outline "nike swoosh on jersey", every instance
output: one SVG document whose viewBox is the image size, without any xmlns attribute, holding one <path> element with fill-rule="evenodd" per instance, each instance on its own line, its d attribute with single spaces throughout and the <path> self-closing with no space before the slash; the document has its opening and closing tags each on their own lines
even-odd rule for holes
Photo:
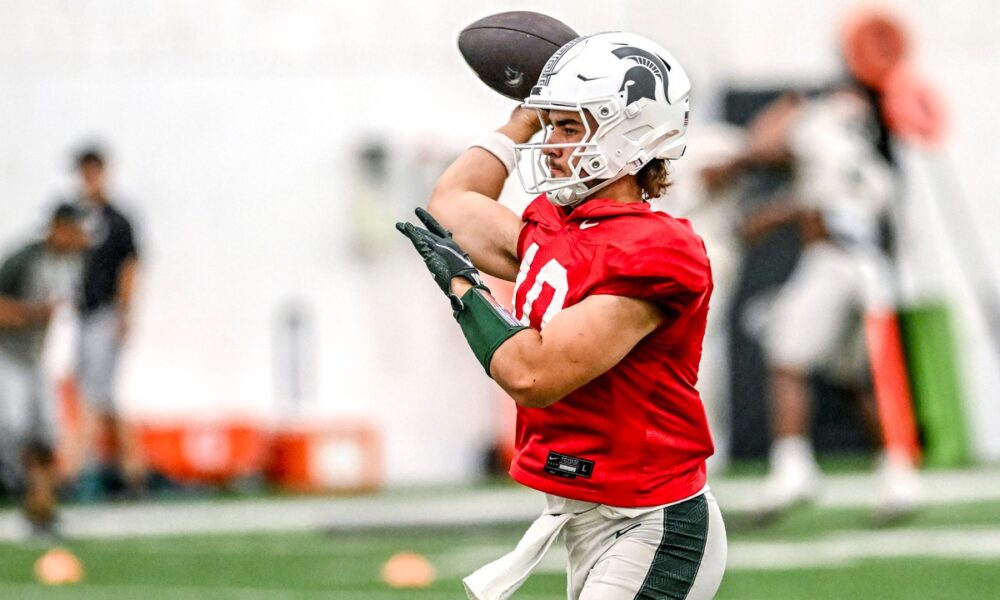
<svg viewBox="0 0 1000 600">
<path fill-rule="evenodd" d="M 637 523 L 616 532 L 615 536 L 616 540 L 628 532 L 637 528 L 641 526 L 641 523 Z"/>
<path fill-rule="evenodd" d="M 597 225 L 600 223 L 597 221 L 593 221 L 585 220 L 580 223 L 579 229 L 583 230 Z"/>
</svg>

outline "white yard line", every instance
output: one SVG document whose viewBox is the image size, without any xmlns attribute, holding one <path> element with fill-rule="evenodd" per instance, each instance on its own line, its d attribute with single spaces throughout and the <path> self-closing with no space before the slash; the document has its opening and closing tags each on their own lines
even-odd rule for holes
<svg viewBox="0 0 1000 600">
<path fill-rule="evenodd" d="M 303 590 L 285 591 L 278 589 L 243 587 L 179 586 L 159 583 L 155 585 L 127 584 L 89 584 L 85 583 L 71 587 L 75 593 L 73 597 L 98 598 L 105 600 L 134 600 L 139 597 L 145 600 L 221 600 L 225 599 L 240 600 L 303 600 L 307 599 L 328 600 L 332 598 L 339 600 L 398 600 L 407 595 L 407 591 L 386 590 L 357 592 L 334 590 Z M 20 600 L 30 600 L 34 598 L 52 598 L 58 595 L 50 588 L 46 588 L 37 584 L 0 582 L 0 598 L 16 598 Z M 440 596 L 421 596 L 429 599 L 451 597 L 455 595 L 442 592 Z"/>
<path fill-rule="evenodd" d="M 991 468 L 959 471 L 932 471 L 922 473 L 920 479 L 924 502 L 928 505 L 941 505 L 1000 500 L 1000 470 Z M 830 475 L 823 478 L 816 505 L 820 507 L 841 508 L 863 507 L 870 508 L 878 505 L 881 481 L 872 473 Z M 738 512 L 753 510 L 758 507 L 762 481 L 758 478 L 721 479 L 717 484 L 709 481 L 723 511 Z"/>
<path fill-rule="evenodd" d="M 316 497 L 214 501 L 210 500 L 85 506 L 70 506 L 63 511 L 65 534 L 80 538 L 106 538 L 167 535 L 304 531 L 360 528 L 377 526 L 392 527 L 531 522 L 540 512 L 544 502 L 539 493 L 519 486 L 505 488 L 433 491 L 422 490 L 411 495 L 395 492 L 378 495 L 354 497 Z M 924 499 L 928 506 L 1000 500 L 1000 468 L 949 472 L 930 472 L 923 475 Z M 819 506 L 840 508 L 873 506 L 877 500 L 872 490 L 876 488 L 872 475 L 828 475 L 818 502 Z M 732 513 L 751 510 L 759 497 L 761 480 L 757 478 L 734 478 L 712 481 L 712 489 L 724 512 Z M 0 540 L 16 540 L 23 536 L 23 528 L 16 510 L 0 511 Z"/>
<path fill-rule="evenodd" d="M 411 500 L 398 494 L 345 498 L 293 498 L 235 501 L 212 501 L 118 504 L 67 507 L 61 515 L 66 536 L 80 538 L 96 537 L 105 538 L 166 535 L 306 531 L 384 526 L 388 527 L 478 524 L 531 521 L 540 511 L 544 504 L 538 492 L 512 487 L 507 489 L 455 491 L 434 495 L 421 494 Z M 23 536 L 23 527 L 16 510 L 0 511 L 0 540 L 16 540 Z"/>
<path fill-rule="evenodd" d="M 730 544 L 728 568 L 748 570 L 839 567 L 867 559 L 913 557 L 926 557 L 942 559 L 973 560 L 991 561 L 997 565 L 1000 578 L 1000 529 L 902 529 L 886 530 L 840 531 L 818 540 L 806 541 L 744 542 Z"/>
<path fill-rule="evenodd" d="M 843 567 L 867 559 L 917 557 L 944 559 L 989 561 L 997 564 L 1000 582 L 1000 529 L 943 529 L 863 530 L 840 531 L 817 540 L 802 541 L 746 542 L 730 542 L 728 549 L 727 570 L 778 570 Z M 492 544 L 463 548 L 452 553 L 429 557 L 444 576 L 461 577 L 510 551 L 512 547 Z M 557 544 L 543 559 L 536 572 L 543 573 L 564 573 L 566 557 L 565 550 Z"/>
</svg>

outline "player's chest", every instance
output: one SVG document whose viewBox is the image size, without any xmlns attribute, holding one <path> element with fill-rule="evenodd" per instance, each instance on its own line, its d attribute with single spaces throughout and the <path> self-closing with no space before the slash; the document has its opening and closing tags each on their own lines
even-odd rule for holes
<svg viewBox="0 0 1000 600">
<path fill-rule="evenodd" d="M 600 279 L 604 270 L 602 246 L 564 232 L 542 230 L 534 232 L 522 241 L 522 258 L 514 290 L 513 305 L 515 316 L 523 323 L 541 330 L 560 311 L 581 301 Z"/>
</svg>

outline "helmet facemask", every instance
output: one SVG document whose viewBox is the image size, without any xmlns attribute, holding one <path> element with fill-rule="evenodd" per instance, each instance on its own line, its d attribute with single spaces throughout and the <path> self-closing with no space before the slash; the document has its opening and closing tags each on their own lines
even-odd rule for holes
<svg viewBox="0 0 1000 600">
<path fill-rule="evenodd" d="M 555 143 L 548 142 L 521 144 L 515 146 L 519 162 L 527 154 L 524 167 L 517 169 L 522 185 L 527 192 L 533 194 L 546 193 L 554 204 L 562 206 L 574 205 L 621 176 L 609 177 L 609 162 L 599 142 L 606 132 L 620 120 L 611 118 L 617 111 L 611 98 L 582 103 L 556 103 L 526 102 L 525 107 L 535 109 L 542 124 L 545 141 L 550 139 L 554 126 L 547 120 L 546 113 L 552 110 L 575 113 L 584 130 L 580 141 Z M 547 151 L 553 149 L 572 149 L 565 163 L 570 172 L 569 176 L 553 177 Z M 592 115 L 597 127 L 592 126 L 588 114 Z M 605 180 L 597 185 L 587 185 L 596 180 Z"/>
</svg>

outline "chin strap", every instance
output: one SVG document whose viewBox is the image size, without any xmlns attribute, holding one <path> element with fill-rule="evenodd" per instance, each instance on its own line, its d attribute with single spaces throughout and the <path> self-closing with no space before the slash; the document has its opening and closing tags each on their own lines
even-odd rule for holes
<svg viewBox="0 0 1000 600">
<path fill-rule="evenodd" d="M 547 195 L 554 203 L 560 206 L 573 206 L 583 201 L 593 194 L 629 174 L 628 170 L 623 170 L 622 172 L 611 178 L 602 181 L 593 187 L 589 187 L 583 183 L 577 183 L 557 190 Z"/>
<path fill-rule="evenodd" d="M 590 192 L 584 183 L 578 183 L 557 190 L 547 195 L 553 203 L 560 206 L 571 206 L 576 204 L 583 200 Z"/>
</svg>

